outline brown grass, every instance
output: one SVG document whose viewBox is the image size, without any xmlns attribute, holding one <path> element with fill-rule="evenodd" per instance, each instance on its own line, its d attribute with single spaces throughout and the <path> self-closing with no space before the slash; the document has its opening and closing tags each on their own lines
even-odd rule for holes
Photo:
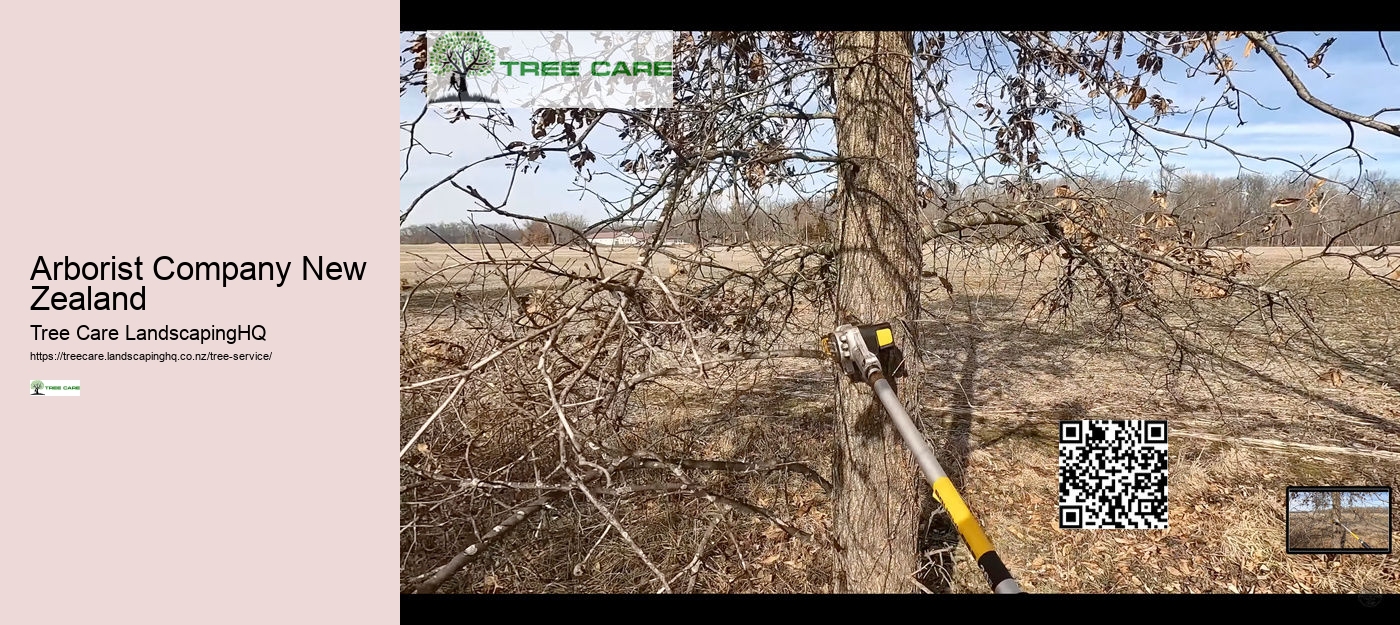
<svg viewBox="0 0 1400 625">
<path fill-rule="evenodd" d="M 926 292 L 922 345 L 904 347 L 923 359 L 914 409 L 925 433 L 1013 573 L 1030 593 L 1400 593 L 1400 555 L 1297 555 L 1284 552 L 1287 486 L 1400 485 L 1400 394 L 1396 377 L 1357 372 L 1319 350 L 1276 340 L 1247 320 L 1219 345 L 1236 364 L 1216 362 L 1173 374 L 1162 364 L 1170 346 L 1148 332 L 1111 341 L 1093 321 L 1037 323 L 1026 316 L 1042 277 L 1022 276 L 994 257 L 953 257 L 942 251 L 931 258 L 958 288 L 949 296 L 933 280 Z M 830 502 L 820 487 L 795 475 L 713 476 L 714 490 L 766 507 L 813 537 L 788 536 L 760 517 L 726 515 L 697 500 L 661 495 L 630 507 L 622 521 L 680 591 L 818 593 L 831 589 Z M 645 387 L 632 400 L 670 447 L 691 457 L 742 460 L 800 460 L 826 472 L 831 459 L 831 373 L 818 362 L 779 362 L 718 368 L 708 377 L 671 378 Z M 1057 519 L 1057 422 L 1083 418 L 1169 420 L 1169 527 L 1161 531 L 1062 530 Z M 631 592 L 646 585 L 649 573 L 618 537 L 564 515 L 517 533 L 497 556 L 472 567 L 448 590 L 460 592 Z M 1392 373 L 1400 370 L 1400 296 L 1394 291 L 1347 277 L 1347 267 L 1312 262 L 1292 270 L 1275 282 L 1312 299 L 1316 321 L 1336 347 Z M 984 593 L 986 583 L 953 533 L 935 525 L 929 566 L 934 592 Z M 446 246 L 404 246 L 403 276 L 412 282 L 451 261 Z M 1301 254 L 1297 249 L 1253 249 L 1253 276 L 1267 275 Z M 1223 335 L 1237 312 L 1230 300 L 1194 301 Z M 404 367 L 422 366 L 430 351 L 419 338 L 405 348 Z M 447 285 L 483 289 L 483 283 L 460 277 Z M 422 307 L 409 325 L 424 326 L 432 306 Z M 434 339 L 448 343 L 469 341 L 446 332 Z M 580 562 L 565 559 L 577 550 L 590 554 Z M 451 345 L 437 344 L 445 359 L 452 359 Z M 794 345 L 815 338 L 793 336 Z"/>
<path fill-rule="evenodd" d="M 1294 549 L 1364 549 L 1362 545 L 1346 531 L 1334 524 L 1331 510 L 1307 511 L 1291 511 L 1288 518 L 1288 546 Z M 1385 508 L 1358 509 L 1345 507 L 1342 511 L 1342 523 L 1373 549 L 1389 550 L 1390 544 L 1389 510 Z"/>
</svg>

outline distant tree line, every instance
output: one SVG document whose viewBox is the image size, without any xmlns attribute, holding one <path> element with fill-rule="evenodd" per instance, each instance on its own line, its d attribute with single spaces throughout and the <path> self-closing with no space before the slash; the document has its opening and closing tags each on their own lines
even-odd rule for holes
<svg viewBox="0 0 1400 625">
<path fill-rule="evenodd" d="M 1080 178 L 1077 185 L 1065 179 L 1049 178 L 1038 182 L 1040 199 L 1055 198 L 1057 187 L 1126 208 L 1140 220 L 1169 219 L 1194 235 L 1196 243 L 1219 247 L 1264 246 L 1324 246 L 1338 234 L 1336 245 L 1376 245 L 1400 242 L 1400 219 L 1382 218 L 1400 202 L 1400 179 L 1380 175 L 1367 178 L 1359 187 L 1349 191 L 1333 183 L 1300 183 L 1287 176 L 1244 175 L 1228 178 L 1202 174 L 1166 172 L 1157 181 Z M 837 238 L 834 214 L 825 197 L 820 197 L 738 209 L 704 207 L 693 226 L 705 240 L 739 243 L 752 240 L 779 243 L 810 243 Z M 944 185 L 921 184 L 921 210 L 927 223 L 952 218 L 979 204 L 1005 206 L 1018 200 L 1000 184 Z M 681 238 L 694 240 L 694 233 L 685 233 Z"/>
<path fill-rule="evenodd" d="M 1232 178 L 1167 172 L 1158 181 L 1132 180 L 1089 180 L 1094 197 L 1136 208 L 1143 218 L 1170 219 L 1192 230 L 1200 244 L 1210 240 L 1213 247 L 1264 246 L 1322 246 L 1340 232 L 1340 223 L 1352 228 L 1335 242 L 1340 245 L 1373 245 L 1400 242 L 1400 221 L 1377 218 L 1395 207 L 1400 195 L 1400 179 L 1383 176 L 1370 177 L 1360 188 L 1350 191 L 1324 183 L 1309 196 L 1311 185 L 1294 182 L 1290 177 L 1247 174 Z M 837 236 L 834 214 L 825 196 L 817 196 L 738 208 L 713 204 L 697 209 L 693 219 L 671 225 L 664 237 L 692 244 L 698 240 L 736 244 L 752 242 L 809 243 L 832 240 Z M 575 232 L 591 235 L 601 230 L 623 230 L 654 235 L 654 224 L 617 225 L 596 228 L 580 214 L 553 213 L 537 221 L 483 224 L 464 222 L 406 226 L 401 231 L 401 244 L 424 244 L 446 242 L 454 244 L 511 243 L 526 245 L 568 244 L 579 237 Z M 1014 200 L 997 184 L 923 185 L 922 211 L 929 221 L 949 218 L 959 209 L 984 201 L 1001 205 Z M 1065 180 L 1050 178 L 1038 183 L 1047 196 L 1055 187 L 1071 185 Z"/>
<path fill-rule="evenodd" d="M 477 224 L 463 221 L 452 223 L 439 223 L 427 225 L 414 225 L 402 227 L 400 240 L 401 244 L 425 244 L 442 243 L 461 244 L 519 242 L 522 232 L 521 228 L 511 223 Z"/>
<path fill-rule="evenodd" d="M 530 221 L 481 224 L 465 221 L 406 226 L 401 228 L 400 244 L 421 244 L 446 243 L 454 244 L 499 243 L 512 243 L 524 245 L 544 245 L 558 243 L 569 243 L 579 237 L 575 232 L 587 234 L 590 224 L 584 216 L 568 213 L 554 213 L 535 221 Z"/>
<path fill-rule="evenodd" d="M 1336 236 L 1335 245 L 1375 245 L 1400 242 L 1400 220 L 1384 217 L 1387 211 L 1394 211 L 1400 198 L 1400 180 L 1381 175 L 1368 177 L 1356 188 L 1349 191 L 1339 185 L 1317 181 L 1298 182 L 1289 176 L 1242 175 L 1231 179 L 1199 174 L 1167 173 L 1156 184 L 1145 181 L 1092 181 L 1096 195 L 1123 206 L 1135 207 L 1142 218 L 1167 217 L 1194 235 L 1197 245 L 1209 242 L 1212 247 L 1261 246 L 1324 246 Z M 1050 184 L 1067 184 L 1062 179 Z"/>
</svg>

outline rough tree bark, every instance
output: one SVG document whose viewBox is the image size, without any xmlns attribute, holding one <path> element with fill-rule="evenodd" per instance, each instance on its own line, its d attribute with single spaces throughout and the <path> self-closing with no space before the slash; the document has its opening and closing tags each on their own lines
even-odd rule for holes
<svg viewBox="0 0 1400 625">
<path fill-rule="evenodd" d="M 919 284 L 922 262 L 915 198 L 916 142 L 911 70 L 912 34 L 887 32 L 842 32 L 835 35 L 837 69 L 833 81 L 837 112 L 836 137 L 841 164 L 836 198 L 842 221 L 839 252 L 836 313 L 842 323 L 894 322 L 897 340 L 911 348 L 897 320 L 910 318 L 919 308 Z M 870 389 L 841 380 L 836 405 L 833 532 L 837 543 L 836 592 L 883 593 L 915 591 L 911 576 L 917 568 L 918 472 L 894 427 L 874 401 Z"/>
<path fill-rule="evenodd" d="M 1333 526 L 1334 530 L 1338 532 L 1339 538 L 1339 543 L 1338 548 L 1345 548 L 1346 544 L 1346 531 L 1340 526 L 1341 518 L 1341 492 L 1331 492 L 1332 499 L 1333 517 L 1334 522 Z"/>
</svg>

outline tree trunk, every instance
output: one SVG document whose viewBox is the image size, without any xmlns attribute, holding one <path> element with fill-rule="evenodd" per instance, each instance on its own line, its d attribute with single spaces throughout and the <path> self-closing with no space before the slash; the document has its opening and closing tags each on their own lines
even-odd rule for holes
<svg viewBox="0 0 1400 625">
<path fill-rule="evenodd" d="M 1346 530 L 1340 525 L 1341 519 L 1341 493 L 1333 491 L 1332 498 L 1334 529 L 1339 533 L 1339 543 L 1338 548 L 1345 548 L 1346 544 Z"/>
<path fill-rule="evenodd" d="M 912 354 L 913 347 L 898 320 L 911 318 L 918 310 L 921 257 L 915 193 L 916 144 L 911 69 L 912 36 L 908 33 L 844 32 L 835 34 L 837 68 L 833 78 L 837 114 L 836 137 L 841 164 L 836 200 L 842 217 L 835 314 L 842 323 L 894 322 L 896 338 Z M 867 385 L 853 385 L 843 378 L 838 389 L 835 435 L 833 529 L 837 545 L 836 592 L 877 593 L 914 592 L 911 576 L 918 567 L 917 544 L 919 475 L 908 451 Z"/>
</svg>

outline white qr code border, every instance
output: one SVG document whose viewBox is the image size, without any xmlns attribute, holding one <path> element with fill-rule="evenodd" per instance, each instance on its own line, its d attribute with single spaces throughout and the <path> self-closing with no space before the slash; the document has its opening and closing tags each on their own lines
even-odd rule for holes
<svg viewBox="0 0 1400 625">
<path fill-rule="evenodd" d="M 1058 465 L 1059 486 L 1059 527 L 1063 529 L 1168 529 L 1167 458 L 1167 422 L 1162 420 L 1080 419 L 1060 421 Z"/>
</svg>

